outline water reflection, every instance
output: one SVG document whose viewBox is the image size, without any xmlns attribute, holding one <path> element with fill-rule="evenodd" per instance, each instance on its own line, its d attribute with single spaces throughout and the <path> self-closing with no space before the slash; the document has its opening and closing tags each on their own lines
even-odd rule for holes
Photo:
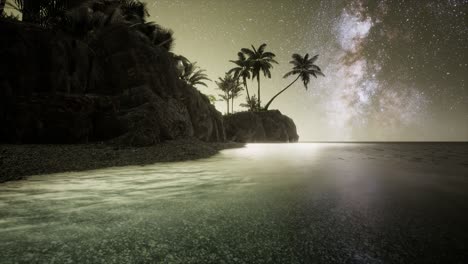
<svg viewBox="0 0 468 264">
<path fill-rule="evenodd" d="M 463 251 L 467 206 L 465 202 L 468 197 L 468 170 L 466 145 L 419 144 L 315 144 L 249 144 L 245 148 L 226 150 L 209 159 L 175 163 L 165 163 L 143 166 L 112 168 L 93 171 L 34 176 L 25 181 L 11 182 L 0 185 L 0 235 L 1 259 L 7 262 L 49 262 L 50 258 L 64 264 L 68 261 L 101 263 L 118 262 L 167 262 L 171 263 L 210 262 L 228 262 L 235 258 L 245 263 L 257 262 L 302 263 L 309 259 L 330 263 L 396 261 L 402 260 L 411 261 L 429 255 L 457 257 Z"/>
</svg>

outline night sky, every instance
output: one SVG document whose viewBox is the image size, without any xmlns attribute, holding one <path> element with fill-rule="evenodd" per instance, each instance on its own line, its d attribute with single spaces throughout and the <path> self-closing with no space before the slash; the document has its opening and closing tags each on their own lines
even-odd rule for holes
<svg viewBox="0 0 468 264">
<path fill-rule="evenodd" d="M 303 0 L 281 1 L 255 0 L 159 0 L 147 1 L 152 20 L 174 30 L 176 39 L 175 52 L 184 55 L 207 70 L 211 79 L 217 79 L 233 66 L 227 60 L 235 59 L 239 48 L 268 43 L 268 50 L 276 53 L 280 64 L 273 69 L 272 80 L 263 80 L 262 100 L 265 104 L 269 98 L 291 81 L 281 78 L 290 68 L 289 61 L 292 53 L 321 54 L 317 64 L 322 67 L 326 77 L 311 82 L 307 92 L 299 82 L 275 101 L 272 107 L 295 119 L 302 140 L 460 140 L 468 140 L 468 90 L 465 85 L 468 72 L 468 45 L 467 0 L 413 0 L 409 1 L 395 0 L 354 1 L 334 0 Z M 208 94 L 218 94 L 214 81 L 208 88 L 200 87 L 201 91 Z M 217 109 L 224 111 L 224 103 L 218 102 Z M 252 92 L 256 90 L 256 83 L 249 83 Z M 239 98 L 235 106 L 240 110 L 239 105 L 244 98 Z"/>
<path fill-rule="evenodd" d="M 289 0 L 146 0 L 152 20 L 174 31 L 176 41 L 174 52 L 185 56 L 206 70 L 211 80 L 216 80 L 235 65 L 228 60 L 234 60 L 241 48 L 268 43 L 267 50 L 276 53 L 279 64 L 272 71 L 272 80 L 262 79 L 262 100 L 263 104 L 293 80 L 281 78 L 291 69 L 289 62 L 293 53 L 320 55 L 317 65 L 321 66 L 326 78 L 312 79 L 307 92 L 299 81 L 273 103 L 269 109 L 278 109 L 295 120 L 301 141 L 468 141 L 468 89 L 466 85 L 468 74 L 468 0 Z M 198 87 L 203 93 L 217 95 L 216 84 L 210 81 L 208 88 Z M 244 110 L 239 106 L 244 100 L 244 95 L 235 101 L 235 111 Z M 217 110 L 225 112 L 225 102 L 216 102 Z M 256 82 L 249 81 L 250 93 L 256 93 Z"/>
</svg>

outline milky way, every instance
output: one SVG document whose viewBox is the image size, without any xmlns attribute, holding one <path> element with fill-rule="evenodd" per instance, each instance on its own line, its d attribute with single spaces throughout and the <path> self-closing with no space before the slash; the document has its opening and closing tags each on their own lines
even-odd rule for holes
<svg viewBox="0 0 468 264">
<path fill-rule="evenodd" d="M 365 139 L 382 136 L 388 140 L 395 140 L 392 135 L 411 127 L 423 117 L 426 100 L 423 92 L 419 91 L 413 87 L 406 87 L 403 83 L 393 84 L 399 87 L 391 87 L 376 77 L 382 71 L 382 66 L 377 62 L 372 63 L 363 56 L 366 41 L 368 41 L 369 34 L 379 19 L 364 14 L 366 10 L 362 1 L 357 1 L 343 10 L 335 25 L 336 40 L 339 44 L 339 48 L 333 51 L 335 57 L 332 64 L 328 68 L 328 78 L 322 86 L 332 91 L 328 94 L 328 98 L 324 98 L 326 112 L 331 132 L 334 136 L 342 140 Z"/>
<path fill-rule="evenodd" d="M 288 64 L 292 53 L 303 53 L 320 54 L 319 63 L 327 77 L 312 81 L 308 92 L 299 83 L 276 100 L 273 106 L 295 119 L 302 140 L 468 140 L 468 91 L 465 86 L 468 73 L 467 42 L 468 30 L 467 17 L 468 0 L 429 0 L 425 1 L 385 0 L 329 0 L 325 1 L 299 0 L 290 1 L 218 0 L 158 0 L 148 2 L 153 20 L 175 30 L 176 43 L 175 52 L 185 55 L 207 69 L 209 75 L 213 80 L 222 75 L 232 66 L 227 60 L 234 59 L 239 48 L 268 43 L 268 48 L 277 54 L 280 65 L 274 68 L 272 80 L 264 80 L 262 93 L 264 102 L 289 81 L 281 78 L 290 68 Z M 205 93 L 216 94 L 215 84 L 211 83 L 209 89 L 200 89 Z M 224 108 L 221 101 L 218 106 L 221 112 Z"/>
</svg>

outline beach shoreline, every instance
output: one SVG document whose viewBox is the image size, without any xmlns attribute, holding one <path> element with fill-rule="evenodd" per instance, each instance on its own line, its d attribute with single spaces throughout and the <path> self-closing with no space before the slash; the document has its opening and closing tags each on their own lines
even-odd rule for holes
<svg viewBox="0 0 468 264">
<path fill-rule="evenodd" d="M 140 166 L 164 162 L 172 162 L 193 160 L 207 158 L 217 154 L 223 149 L 236 148 L 242 148 L 244 144 L 228 142 L 222 143 L 210 143 L 204 142 L 194 139 L 179 140 L 169 141 L 149 147 L 123 147 L 105 143 L 58 145 L 32 144 L 28 145 L 22 145 L 0 144 L 0 183 L 9 181 L 25 179 L 29 176 L 67 172 L 92 170 L 112 167 L 135 166 Z"/>
</svg>

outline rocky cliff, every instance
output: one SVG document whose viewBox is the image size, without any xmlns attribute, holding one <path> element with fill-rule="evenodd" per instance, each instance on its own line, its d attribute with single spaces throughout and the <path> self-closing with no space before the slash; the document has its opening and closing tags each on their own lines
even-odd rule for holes
<svg viewBox="0 0 468 264">
<path fill-rule="evenodd" d="M 228 140 L 239 142 L 276 142 L 297 142 L 299 138 L 296 129 L 296 127 L 292 119 L 284 115 L 279 110 L 270 110 L 272 111 L 254 112 L 242 112 L 229 115 L 224 117 L 224 124 L 226 131 L 226 136 Z"/>
<path fill-rule="evenodd" d="M 85 42 L 62 33 L 44 29 L 33 25 L 11 22 L 0 22 L 0 113 L 0 142 L 13 143 L 79 143 L 97 141 L 110 141 L 135 146 L 146 146 L 167 140 L 192 137 L 205 141 L 225 141 L 225 133 L 222 116 L 210 103 L 207 97 L 178 78 L 173 54 L 163 48 L 151 44 L 148 39 L 126 25 L 111 25 L 100 31 L 92 40 Z"/>
</svg>

